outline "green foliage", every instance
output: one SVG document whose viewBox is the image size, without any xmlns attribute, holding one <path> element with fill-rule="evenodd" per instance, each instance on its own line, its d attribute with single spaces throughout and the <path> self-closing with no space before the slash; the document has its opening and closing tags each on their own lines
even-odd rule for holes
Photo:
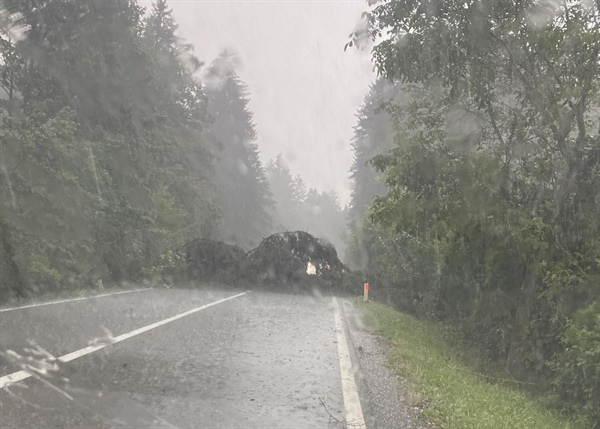
<svg viewBox="0 0 600 429">
<path fill-rule="evenodd" d="M 98 208 L 95 234 L 99 251 L 102 256 L 110 277 L 114 281 L 118 282 L 127 281 L 139 281 L 142 276 L 142 269 L 147 259 L 143 258 L 147 243 L 145 232 L 149 229 L 152 223 L 145 213 L 132 207 L 128 200 L 123 198 L 108 204 L 103 204 Z"/>
<path fill-rule="evenodd" d="M 0 57 L 2 60 L 0 63 L 0 89 L 2 92 L 0 98 L 0 112 L 4 112 L 9 118 L 20 114 L 20 105 L 18 95 L 19 80 L 23 74 L 25 63 L 23 59 L 18 53 L 14 45 L 11 43 L 11 39 L 0 32 Z"/>
<path fill-rule="evenodd" d="M 381 107 L 392 101 L 401 104 L 406 102 L 407 93 L 400 90 L 401 85 L 389 83 L 386 79 L 379 78 L 372 86 L 357 114 L 357 123 L 354 129 L 354 135 L 352 141 L 352 148 L 354 152 L 354 160 L 350 170 L 352 182 L 352 204 L 350 210 L 350 219 L 351 227 L 356 227 L 363 218 L 376 195 L 385 193 L 385 188 L 378 179 L 376 170 L 367 162 L 376 155 L 387 152 L 392 148 L 395 134 L 391 117 L 386 110 Z"/>
<path fill-rule="evenodd" d="M 593 304 L 575 313 L 568 323 L 560 338 L 565 348 L 558 353 L 550 363 L 554 373 L 552 383 L 555 392 L 565 409 L 575 413 L 582 409 L 598 424 L 600 424 L 600 392 L 597 387 L 600 383 L 600 301 Z"/>
<path fill-rule="evenodd" d="M 450 2 L 392 1 L 379 4 L 366 14 L 370 32 L 377 44 L 373 51 L 374 63 L 381 75 L 400 87 L 406 97 L 382 103 L 395 135 L 393 147 L 376 149 L 369 164 L 381 174 L 386 190 L 374 198 L 363 224 L 355 227 L 354 254 L 362 258 L 371 280 L 381 286 L 379 298 L 420 317 L 460 323 L 463 334 L 484 356 L 517 376 L 550 379 L 565 367 L 546 365 L 555 353 L 563 359 L 580 359 L 572 346 L 577 330 L 571 322 L 566 331 L 561 322 L 600 297 L 600 243 L 600 152 L 599 81 L 600 11 L 597 4 L 574 2 L 549 5 L 547 11 L 537 2 L 484 1 L 462 3 Z M 584 384 L 587 397 L 578 390 L 570 397 L 568 384 L 554 383 L 572 409 L 596 417 L 588 401 L 598 402 L 598 383 Z M 591 339 L 577 344 L 594 366 L 595 346 Z M 360 129 L 365 141 L 390 123 Z M 373 188 L 364 174 L 357 177 L 357 187 Z M 374 113 L 364 112 L 358 123 L 373 121 Z M 356 157 L 364 157 L 365 149 L 355 144 Z M 355 205 L 364 204 L 357 192 Z"/>
<path fill-rule="evenodd" d="M 0 266 L 6 274 L 0 282 L 1 298 L 18 298 L 95 284 L 100 277 L 105 284 L 140 281 L 152 276 L 168 279 L 175 263 L 169 250 L 181 245 L 194 236 L 215 237 L 220 216 L 214 176 L 215 136 L 211 134 L 208 100 L 199 81 L 193 75 L 200 65 L 188 46 L 175 36 L 177 25 L 165 1 L 159 0 L 145 18 L 143 9 L 133 0 L 112 0 L 93 2 L 35 0 L 15 3 L 2 2 L 0 6 L 11 7 L 12 14 L 4 14 L 0 36 L 0 151 Z M 23 36 L 17 41 L 9 39 L 15 25 Z"/>
<path fill-rule="evenodd" d="M 148 268 L 143 268 L 144 276 L 153 284 L 158 284 L 164 287 L 169 287 L 173 286 L 183 279 L 183 274 L 186 270 L 185 255 L 183 252 L 176 250 L 169 250 L 159 256 L 158 261 L 153 265 Z"/>
<path fill-rule="evenodd" d="M 11 268 L 12 274 L 7 281 L 12 283 L 5 286 L 9 289 L 18 289 L 20 293 L 46 288 L 55 289 L 80 281 L 91 274 L 92 257 L 90 253 L 88 232 L 92 227 L 90 206 L 95 200 L 92 189 L 93 177 L 90 161 L 90 147 L 76 140 L 76 125 L 73 112 L 64 108 L 56 117 L 30 117 L 18 123 L 5 118 L 0 129 L 2 164 L 0 214 L 3 224 L 3 241 L 11 260 L 5 262 Z M 62 202 L 69 200 L 69 205 L 65 206 Z"/>
</svg>

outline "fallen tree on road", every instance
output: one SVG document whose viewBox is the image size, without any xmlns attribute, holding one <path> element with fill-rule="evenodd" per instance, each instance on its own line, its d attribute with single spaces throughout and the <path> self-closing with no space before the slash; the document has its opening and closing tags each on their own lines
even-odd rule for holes
<svg viewBox="0 0 600 429">
<path fill-rule="evenodd" d="M 342 278 L 344 274 L 350 271 L 338 258 L 335 247 L 327 241 L 315 237 L 305 231 L 294 231 L 274 234 L 264 239 L 258 247 L 249 252 L 246 256 L 247 269 L 246 274 L 255 281 L 273 283 L 281 283 L 294 282 L 311 276 L 320 277 Z M 309 274 L 311 266 L 315 274 Z"/>
<path fill-rule="evenodd" d="M 189 280 L 198 280 L 236 285 L 243 276 L 243 263 L 246 253 L 241 247 L 209 239 L 202 238 L 188 242 L 183 246 L 185 257 L 185 277 Z"/>
<path fill-rule="evenodd" d="M 361 288 L 360 276 L 353 275 L 350 269 L 341 262 L 333 245 L 325 240 L 315 237 L 304 231 L 275 233 L 262 241 L 259 246 L 247 253 L 241 247 L 209 239 L 196 239 L 183 246 L 185 258 L 185 278 L 189 281 L 214 282 L 235 286 L 242 284 L 250 286 L 255 285 L 275 289 L 312 290 L 312 288 L 353 291 Z"/>
</svg>

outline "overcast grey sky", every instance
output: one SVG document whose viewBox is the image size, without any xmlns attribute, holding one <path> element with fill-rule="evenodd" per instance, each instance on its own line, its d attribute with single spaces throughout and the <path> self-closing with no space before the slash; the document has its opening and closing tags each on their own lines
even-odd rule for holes
<svg viewBox="0 0 600 429">
<path fill-rule="evenodd" d="M 251 99 L 250 107 L 254 113 L 262 159 L 265 164 L 281 152 L 290 165 L 293 173 L 301 173 L 308 186 L 323 190 L 334 189 L 340 193 L 343 203 L 349 202 L 349 188 L 348 171 L 352 161 L 350 145 L 356 113 L 374 77 L 369 51 L 359 52 L 355 49 L 343 50 L 349 34 L 360 24 L 360 16 L 367 6 L 366 1 L 285 1 L 235 1 L 169 0 L 179 24 L 179 35 L 194 45 L 196 55 L 208 64 L 225 48 L 233 49 L 243 61 L 238 73 L 247 85 Z"/>
</svg>

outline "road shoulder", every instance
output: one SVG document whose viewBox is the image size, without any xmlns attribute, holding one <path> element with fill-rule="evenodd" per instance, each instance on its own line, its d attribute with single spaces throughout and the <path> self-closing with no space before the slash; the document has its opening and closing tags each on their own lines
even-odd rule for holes
<svg viewBox="0 0 600 429">
<path fill-rule="evenodd" d="M 340 300 L 343 312 L 343 317 L 346 321 L 349 333 L 348 338 L 348 345 L 351 350 L 353 360 L 358 367 L 356 377 L 367 428 L 390 429 L 430 429 L 436 427 L 418 416 L 418 407 L 409 405 L 408 382 L 392 372 L 387 363 L 388 346 L 383 338 L 375 333 L 362 322 L 363 315 L 360 309 L 350 300 Z"/>
</svg>

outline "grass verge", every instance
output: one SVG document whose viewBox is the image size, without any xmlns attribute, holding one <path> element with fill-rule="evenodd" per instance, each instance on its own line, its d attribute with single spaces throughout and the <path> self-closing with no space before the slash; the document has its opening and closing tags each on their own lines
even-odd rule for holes
<svg viewBox="0 0 600 429">
<path fill-rule="evenodd" d="M 379 332 L 391 344 L 388 359 L 391 366 L 397 373 L 412 382 L 413 387 L 408 396 L 425 405 L 423 415 L 428 419 L 446 429 L 583 429 L 591 426 L 582 421 L 569 420 L 544 406 L 540 400 L 528 396 L 518 385 L 480 374 L 459 357 L 469 352 L 449 342 L 447 328 L 436 324 L 424 322 L 375 302 L 361 305 L 365 313 L 365 322 Z"/>
</svg>

